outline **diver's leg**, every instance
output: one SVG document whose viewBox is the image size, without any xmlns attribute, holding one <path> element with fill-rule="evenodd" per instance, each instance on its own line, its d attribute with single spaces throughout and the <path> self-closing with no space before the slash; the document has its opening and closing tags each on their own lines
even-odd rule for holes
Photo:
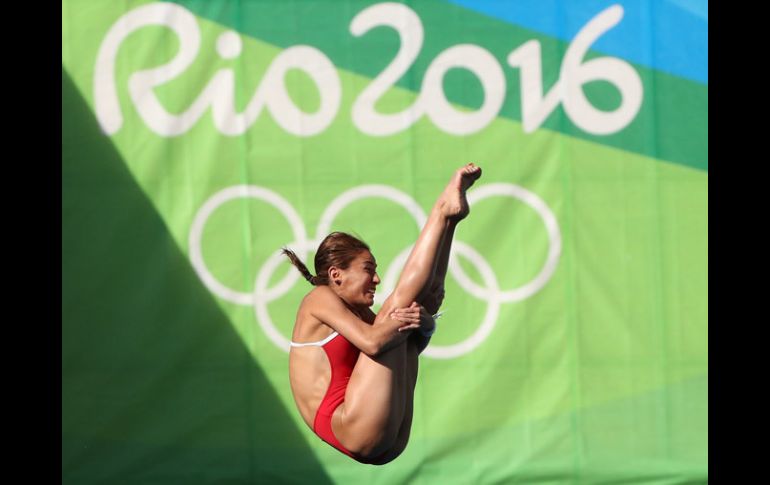
<svg viewBox="0 0 770 485">
<path fill-rule="evenodd" d="M 409 366 L 407 355 L 413 353 L 413 346 L 402 344 L 373 358 L 361 353 L 352 374 L 345 395 L 345 401 L 335 412 L 332 421 L 332 429 L 338 440 L 349 450 L 365 458 L 377 456 L 393 447 L 403 423 L 407 406 L 411 406 L 413 387 L 407 392 L 407 369 L 414 373 L 416 380 L 416 366 Z M 409 306 L 422 290 L 434 270 L 442 238 L 451 221 L 458 221 L 468 215 L 468 208 L 465 192 L 481 174 L 480 169 L 471 163 L 455 172 L 449 184 L 437 201 L 408 259 L 395 290 L 385 301 L 373 325 L 396 309 Z"/>
<path fill-rule="evenodd" d="M 388 463 L 398 457 L 405 449 L 408 443 L 411 431 L 411 426 L 413 418 L 413 411 L 414 391 L 416 387 L 419 363 L 418 355 L 419 353 L 419 348 L 415 338 L 409 338 L 406 344 L 401 347 L 406 347 L 407 351 L 405 408 L 402 422 L 393 446 L 383 456 L 379 457 L 377 461 L 370 463 L 376 465 L 380 465 Z"/>
<path fill-rule="evenodd" d="M 398 436 L 400 425 L 404 418 L 406 403 L 406 358 L 407 345 L 402 344 L 373 357 L 360 353 L 346 390 L 344 403 L 335 410 L 332 420 L 332 429 L 336 437 L 345 448 L 362 458 L 370 458 L 378 456 L 392 447 Z"/>
<path fill-rule="evenodd" d="M 442 238 L 440 253 L 436 261 L 436 265 L 430 283 L 426 286 L 418 297 L 416 301 L 426 308 L 430 314 L 435 314 L 439 309 L 443 300 L 445 290 L 444 285 L 447 272 L 452 243 L 457 221 L 449 221 Z"/>
<path fill-rule="evenodd" d="M 465 195 L 466 191 L 481 175 L 481 169 L 471 163 L 456 171 L 449 183 L 432 208 L 429 218 L 409 256 L 394 291 L 384 302 L 379 315 L 386 315 L 395 309 L 409 306 L 424 290 L 434 277 L 434 273 L 438 268 L 441 244 L 447 230 L 453 235 L 455 225 L 469 214 L 468 202 Z M 447 273 L 445 268 L 443 274 Z"/>
</svg>

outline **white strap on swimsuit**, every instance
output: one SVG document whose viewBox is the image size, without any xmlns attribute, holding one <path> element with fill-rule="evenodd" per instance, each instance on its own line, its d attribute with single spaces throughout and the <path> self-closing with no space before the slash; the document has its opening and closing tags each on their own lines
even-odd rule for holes
<svg viewBox="0 0 770 485">
<path fill-rule="evenodd" d="M 290 344 L 293 347 L 317 346 L 321 347 L 330 341 L 338 335 L 338 332 L 335 331 L 330 335 L 326 338 L 322 340 L 317 342 L 303 343 L 298 343 L 291 341 Z"/>
</svg>

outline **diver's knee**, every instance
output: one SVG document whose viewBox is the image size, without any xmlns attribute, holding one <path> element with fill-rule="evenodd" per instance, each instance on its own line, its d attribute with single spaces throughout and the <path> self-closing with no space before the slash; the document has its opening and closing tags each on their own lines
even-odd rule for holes
<svg viewBox="0 0 770 485">
<path fill-rule="evenodd" d="M 386 430 L 379 430 L 379 431 L 362 434 L 350 439 L 348 443 L 342 443 L 346 448 L 358 457 L 364 460 L 371 460 L 381 455 L 395 446 L 398 437 L 397 433 L 393 433 Z"/>
<path fill-rule="evenodd" d="M 402 449 L 393 448 L 385 453 L 373 459 L 363 461 L 367 464 L 379 466 L 387 464 L 391 462 L 397 458 L 404 450 Z"/>
</svg>

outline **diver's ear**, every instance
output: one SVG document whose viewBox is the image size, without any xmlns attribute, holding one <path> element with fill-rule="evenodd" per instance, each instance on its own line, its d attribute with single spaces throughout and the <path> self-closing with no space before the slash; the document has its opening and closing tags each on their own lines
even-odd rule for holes
<svg viewBox="0 0 770 485">
<path fill-rule="evenodd" d="M 334 282 L 338 287 L 342 282 L 341 277 L 342 275 L 340 269 L 335 266 L 331 266 L 328 270 L 328 278 L 329 282 Z"/>
</svg>

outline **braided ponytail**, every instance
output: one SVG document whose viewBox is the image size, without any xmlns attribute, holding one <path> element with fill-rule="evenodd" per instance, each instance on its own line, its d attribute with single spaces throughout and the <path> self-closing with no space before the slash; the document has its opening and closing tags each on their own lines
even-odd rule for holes
<svg viewBox="0 0 770 485">
<path fill-rule="evenodd" d="M 318 285 L 318 277 L 312 275 L 304 263 L 298 258 L 294 252 L 287 248 L 282 248 L 282 253 L 288 257 L 293 265 L 299 270 L 305 279 L 313 285 L 316 286 Z"/>
<path fill-rule="evenodd" d="M 361 251 L 370 250 L 367 244 L 353 236 L 342 232 L 333 232 L 323 240 L 316 251 L 315 264 L 316 276 L 312 275 L 305 264 L 298 258 L 294 252 L 287 248 L 282 248 L 282 253 L 288 257 L 293 265 L 298 269 L 306 280 L 315 286 L 328 285 L 328 269 L 333 266 L 343 269 L 348 268 L 350 264 Z"/>
</svg>

